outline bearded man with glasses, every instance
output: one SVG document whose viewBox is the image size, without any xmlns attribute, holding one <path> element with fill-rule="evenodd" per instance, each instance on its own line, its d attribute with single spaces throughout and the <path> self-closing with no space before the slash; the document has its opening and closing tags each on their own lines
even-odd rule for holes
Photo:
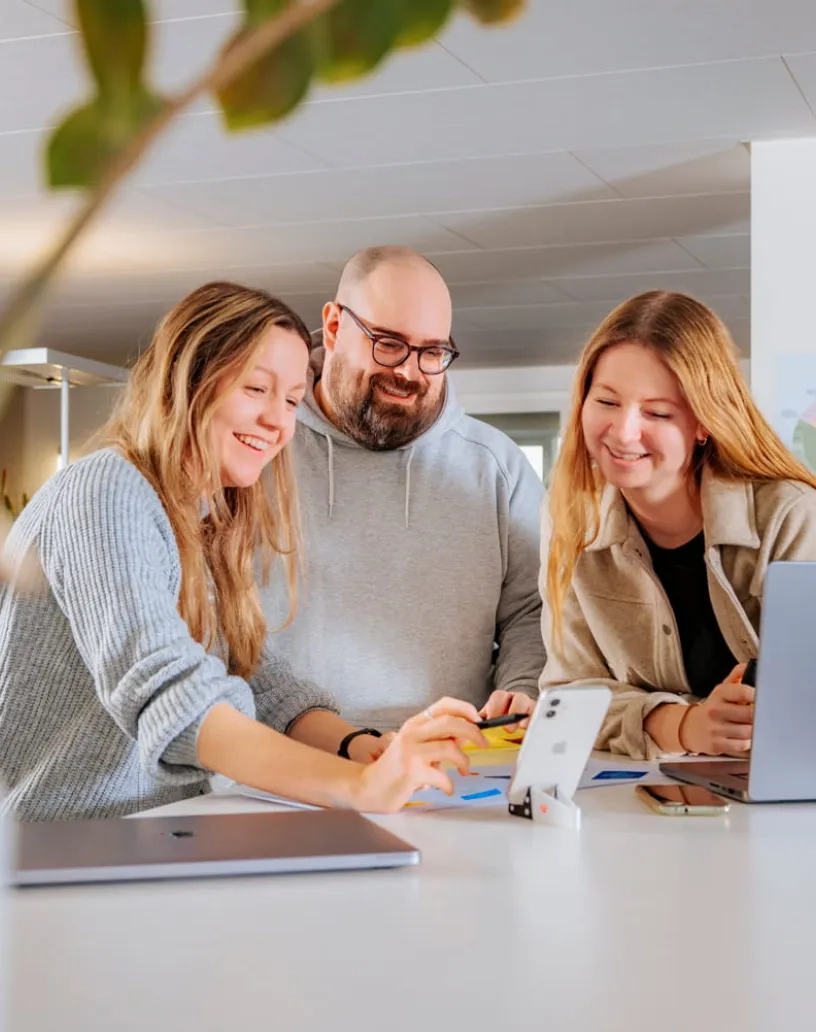
<svg viewBox="0 0 816 1032">
<path fill-rule="evenodd" d="M 311 383 L 299 412 L 294 447 L 303 516 L 304 579 L 295 623 L 275 636 L 275 645 L 300 675 L 333 690 L 347 719 L 385 731 L 447 694 L 473 702 L 487 716 L 531 711 L 545 658 L 540 629 L 539 566 L 539 514 L 544 488 L 519 448 L 501 432 L 463 413 L 446 373 L 459 354 L 451 338 L 452 305 L 447 285 L 430 261 L 403 247 L 378 247 L 356 253 L 345 266 L 335 299 L 323 307 L 322 346 L 313 353 Z M 280 626 L 288 612 L 285 595 L 272 587 L 263 596 L 270 626 Z M 366 739 L 373 757 L 384 743 L 373 734 Z"/>
</svg>

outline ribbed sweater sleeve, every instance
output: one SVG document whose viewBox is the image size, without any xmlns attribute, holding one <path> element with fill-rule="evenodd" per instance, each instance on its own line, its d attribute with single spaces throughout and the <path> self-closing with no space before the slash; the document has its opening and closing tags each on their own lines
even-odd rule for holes
<svg viewBox="0 0 816 1032">
<path fill-rule="evenodd" d="M 176 780 L 186 766 L 195 778 L 202 776 L 196 760 L 196 736 L 199 723 L 213 704 L 226 701 L 245 714 L 255 716 L 253 694 L 247 682 L 227 674 L 223 663 L 193 640 L 177 609 L 180 575 L 178 553 L 169 522 L 157 496 L 134 466 L 111 457 L 113 462 L 85 463 L 69 468 L 41 533 L 39 556 L 58 605 L 69 622 L 76 646 L 94 681 L 99 700 L 121 730 L 137 742 L 142 767 L 149 776 L 162 780 L 169 775 Z"/>
</svg>

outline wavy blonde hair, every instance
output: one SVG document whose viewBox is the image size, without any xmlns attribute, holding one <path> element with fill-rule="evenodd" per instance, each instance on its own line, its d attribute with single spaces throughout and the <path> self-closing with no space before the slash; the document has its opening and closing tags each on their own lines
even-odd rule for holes
<svg viewBox="0 0 816 1032">
<path fill-rule="evenodd" d="M 300 528 L 296 485 L 288 447 L 284 447 L 271 462 L 271 492 L 262 479 L 249 488 L 221 487 L 218 459 L 211 446 L 209 429 L 222 392 L 246 374 L 256 354 L 262 334 L 272 325 L 297 333 L 309 350 L 311 337 L 302 321 L 288 306 L 265 292 L 222 281 L 204 285 L 179 302 L 161 321 L 152 340 L 135 365 L 121 399 L 100 437 L 105 444 L 117 448 L 149 480 L 163 503 L 174 532 L 180 558 L 182 576 L 178 608 L 194 639 L 210 650 L 217 644 L 226 646 L 229 672 L 248 678 L 257 667 L 267 630 L 260 600 L 256 563 L 260 565 L 261 583 L 266 583 L 276 558 L 282 558 L 289 588 L 289 613 L 285 626 L 292 621 L 296 607 L 300 548 Z"/>
<path fill-rule="evenodd" d="M 589 455 L 583 433 L 582 412 L 598 359 L 609 348 L 622 343 L 636 343 L 652 349 L 675 377 L 692 411 L 709 436 L 704 446 L 698 448 L 691 475 L 699 477 L 705 465 L 722 477 L 752 480 L 796 480 L 816 488 L 816 477 L 794 458 L 757 408 L 739 368 L 736 348 L 725 325 L 706 305 L 686 295 L 656 290 L 633 297 L 615 308 L 598 327 L 581 353 L 575 378 L 570 413 L 550 482 L 549 507 L 552 525 L 546 576 L 546 585 L 556 647 L 562 643 L 562 608 L 580 555 L 597 537 L 600 530 L 600 504 L 604 481 Z"/>
</svg>

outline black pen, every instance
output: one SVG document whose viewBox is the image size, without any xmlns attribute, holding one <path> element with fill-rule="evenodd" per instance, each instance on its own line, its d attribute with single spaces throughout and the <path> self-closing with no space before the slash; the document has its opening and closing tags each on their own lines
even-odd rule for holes
<svg viewBox="0 0 816 1032">
<path fill-rule="evenodd" d="M 479 721 L 476 726 L 481 730 L 515 724 L 529 718 L 530 714 L 511 713 Z"/>
</svg>

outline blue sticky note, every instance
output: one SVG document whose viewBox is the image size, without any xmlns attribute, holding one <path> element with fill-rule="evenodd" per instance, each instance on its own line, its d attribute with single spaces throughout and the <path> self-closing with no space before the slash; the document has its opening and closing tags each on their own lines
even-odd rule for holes
<svg viewBox="0 0 816 1032">
<path fill-rule="evenodd" d="M 474 793 L 462 795 L 461 797 L 463 801 L 470 801 L 483 799 L 494 796 L 499 796 L 503 794 L 497 787 L 490 789 Z"/>
<path fill-rule="evenodd" d="M 645 772 L 610 769 L 601 771 L 594 776 L 591 780 L 637 780 L 645 777 L 647 772 Z"/>
</svg>

